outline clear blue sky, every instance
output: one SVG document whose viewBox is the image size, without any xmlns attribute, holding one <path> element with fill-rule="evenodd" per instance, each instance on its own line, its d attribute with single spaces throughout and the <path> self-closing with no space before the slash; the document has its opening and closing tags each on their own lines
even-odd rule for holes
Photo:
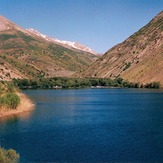
<svg viewBox="0 0 163 163">
<path fill-rule="evenodd" d="M 67 40 L 79 42 L 86 45 L 96 51 L 100 53 L 106 52 L 110 48 L 118 43 L 120 43 L 147 23 L 157 14 L 163 10 L 163 0 L 0 0 L 0 15 L 4 16 L 24 28 L 33 28 L 39 31 L 44 34 L 63 40 Z"/>
</svg>

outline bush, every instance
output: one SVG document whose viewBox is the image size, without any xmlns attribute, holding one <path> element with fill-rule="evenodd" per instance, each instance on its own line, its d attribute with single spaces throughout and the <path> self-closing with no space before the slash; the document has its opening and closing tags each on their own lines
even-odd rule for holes
<svg viewBox="0 0 163 163">
<path fill-rule="evenodd" d="M 8 150 L 6 150 L 2 148 L 0 148 L 0 163 L 18 163 L 20 155 L 19 157 L 19 155 L 16 151 L 12 149 Z"/>
<path fill-rule="evenodd" d="M 143 87 L 148 88 L 160 88 L 161 86 L 160 82 L 153 82 L 145 84 L 145 86 Z"/>
<path fill-rule="evenodd" d="M 10 93 L 15 91 L 15 88 L 13 83 L 8 82 L 7 85 L 7 92 L 11 92 Z"/>
<path fill-rule="evenodd" d="M 16 108 L 19 104 L 20 103 L 20 99 L 18 95 L 14 93 L 8 93 L 4 94 L 4 95 L 0 97 L 0 105 L 11 109 L 16 109 Z"/>
<path fill-rule="evenodd" d="M 94 87 L 98 86 L 107 87 L 116 87 L 135 88 L 160 88 L 161 86 L 159 82 L 155 82 L 149 83 L 145 85 L 140 83 L 135 83 L 127 81 L 120 77 L 114 78 L 116 79 L 104 78 L 75 78 L 57 77 L 52 77 L 54 78 L 49 78 L 31 79 L 14 79 L 13 82 L 15 85 L 16 86 L 20 88 L 52 88 L 56 86 L 60 87 L 61 88 L 81 88 L 94 86 Z"/>
<path fill-rule="evenodd" d="M 125 67 L 124 67 L 123 71 L 127 70 L 131 65 L 131 62 L 127 62 L 129 63 L 125 63 Z"/>
<path fill-rule="evenodd" d="M 13 83 L 12 82 L 8 82 L 0 81 L 0 95 L 1 95 L 8 92 L 9 93 L 15 92 L 16 90 L 16 89 Z"/>
</svg>

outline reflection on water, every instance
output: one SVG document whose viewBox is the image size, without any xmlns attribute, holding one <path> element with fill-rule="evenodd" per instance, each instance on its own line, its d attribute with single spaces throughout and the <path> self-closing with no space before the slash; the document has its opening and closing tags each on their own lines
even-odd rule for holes
<svg viewBox="0 0 163 163">
<path fill-rule="evenodd" d="M 13 123 L 20 120 L 26 121 L 30 120 L 28 119 L 32 116 L 32 112 L 35 110 L 31 110 L 29 111 L 28 111 L 21 113 L 7 116 L 3 117 L 0 118 L 0 123 Z"/>
<path fill-rule="evenodd" d="M 7 117 L 0 119 L 0 137 L 5 148 L 15 148 L 21 155 L 21 162 L 83 162 L 163 162 L 163 132 L 162 128 L 163 124 L 163 90 L 139 89 L 80 89 L 78 90 L 26 90 L 25 93 L 29 95 L 36 103 L 36 109 L 31 112 L 24 113 L 14 116 Z"/>
<path fill-rule="evenodd" d="M 17 115 L 11 115 L 13 116 L 8 116 L 0 118 L 0 123 L 4 123 L 8 124 L 12 123 L 16 123 L 19 119 Z"/>
</svg>

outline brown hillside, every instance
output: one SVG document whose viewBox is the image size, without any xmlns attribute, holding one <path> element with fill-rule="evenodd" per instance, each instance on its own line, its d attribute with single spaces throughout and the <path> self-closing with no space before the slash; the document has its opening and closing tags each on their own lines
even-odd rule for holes
<svg viewBox="0 0 163 163">
<path fill-rule="evenodd" d="M 82 77 L 93 77 L 108 78 L 112 78 L 121 77 L 129 81 L 145 83 L 149 82 L 158 81 L 163 84 L 163 12 L 161 12 L 145 26 L 126 40 L 120 44 L 119 44 L 112 48 L 104 54 L 101 58 L 96 61 L 88 68 L 82 71 L 75 76 Z"/>
<path fill-rule="evenodd" d="M 0 80 L 10 80 L 13 78 L 38 78 L 43 77 L 66 76 L 70 76 L 75 72 L 87 67 L 91 63 L 97 59 L 97 56 L 93 54 L 79 50 L 67 48 L 63 46 L 48 41 L 36 35 L 32 35 L 26 30 L 20 27 L 1 16 L 0 17 Z"/>
</svg>

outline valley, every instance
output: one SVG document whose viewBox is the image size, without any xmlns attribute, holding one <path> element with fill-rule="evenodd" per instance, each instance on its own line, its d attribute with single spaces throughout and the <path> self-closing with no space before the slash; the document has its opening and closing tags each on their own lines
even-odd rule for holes
<svg viewBox="0 0 163 163">
<path fill-rule="evenodd" d="M 123 42 L 115 46 L 109 50 L 103 55 L 99 55 L 89 48 L 76 42 L 64 41 L 47 36 L 33 29 L 29 29 L 27 30 L 20 27 L 3 17 L 0 17 L 0 80 L 25 79 L 35 79 L 59 77 L 78 78 L 103 78 L 112 79 L 121 78 L 128 82 L 143 84 L 144 85 L 148 83 L 159 82 L 163 86 L 163 20 L 163 12 L 161 12 L 156 16 L 150 22 Z"/>
</svg>

